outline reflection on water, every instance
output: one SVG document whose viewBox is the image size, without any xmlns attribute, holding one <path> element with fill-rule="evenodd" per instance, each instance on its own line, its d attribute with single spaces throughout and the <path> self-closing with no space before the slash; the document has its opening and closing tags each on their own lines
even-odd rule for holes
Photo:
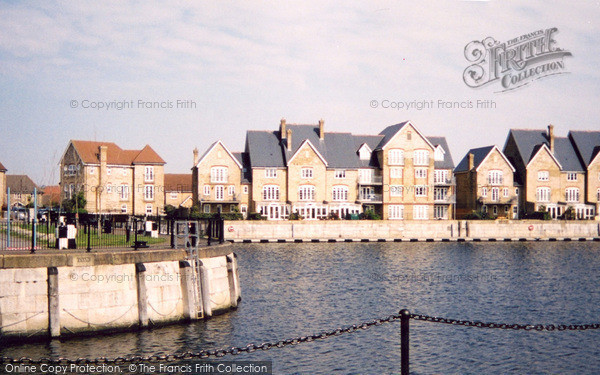
<svg viewBox="0 0 600 375">
<path fill-rule="evenodd" d="M 235 245 L 239 260 L 243 300 L 237 310 L 210 320 L 146 331 L 16 346 L 0 349 L 0 355 L 15 357 L 44 357 L 48 356 L 89 357 L 183 352 L 189 350 L 230 347 L 296 337 L 387 316 L 405 308 L 417 313 L 454 318 L 511 323 L 569 324 L 599 322 L 600 290 L 600 242 L 547 243 L 431 243 L 285 244 Z M 528 332 L 469 328 L 411 321 L 411 371 L 416 374 L 443 373 L 591 373 L 600 368 L 600 331 Z M 399 323 L 391 323 L 354 333 L 290 347 L 239 355 L 227 359 L 248 360 L 272 360 L 275 373 L 330 374 L 386 374 L 399 372 Z"/>
</svg>

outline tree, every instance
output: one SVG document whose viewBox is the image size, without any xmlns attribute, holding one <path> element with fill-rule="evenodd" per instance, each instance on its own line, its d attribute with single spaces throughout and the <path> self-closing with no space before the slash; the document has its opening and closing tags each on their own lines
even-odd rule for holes
<svg viewBox="0 0 600 375">
<path fill-rule="evenodd" d="M 66 212 L 71 213 L 88 213 L 85 209 L 87 202 L 84 196 L 84 192 L 80 192 L 68 199 L 63 200 L 62 206 Z"/>
</svg>

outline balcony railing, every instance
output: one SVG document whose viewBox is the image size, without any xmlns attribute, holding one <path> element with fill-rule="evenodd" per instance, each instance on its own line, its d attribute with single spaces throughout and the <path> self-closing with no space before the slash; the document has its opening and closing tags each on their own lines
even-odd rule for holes
<svg viewBox="0 0 600 375">
<path fill-rule="evenodd" d="M 361 193 L 360 195 L 359 193 L 359 201 L 368 202 L 381 202 L 382 200 L 382 194 L 371 193 L 367 193 L 365 194 Z"/>
<path fill-rule="evenodd" d="M 496 199 L 492 199 L 491 195 L 486 197 L 479 197 L 478 200 L 480 203 L 487 204 L 516 204 L 517 202 L 517 198 L 513 196 L 514 197 L 505 197 L 501 196 Z"/>
<path fill-rule="evenodd" d="M 453 195 L 445 195 L 447 196 L 438 197 L 434 197 L 434 203 L 442 203 L 451 204 L 456 203 L 456 197 Z"/>
<path fill-rule="evenodd" d="M 434 185 L 440 185 L 451 186 L 456 185 L 456 181 L 455 177 L 443 178 L 435 178 L 434 176 Z"/>
<path fill-rule="evenodd" d="M 383 181 L 382 176 L 375 175 L 377 176 L 362 177 L 358 177 L 358 184 L 365 185 L 383 184 L 382 183 Z"/>
</svg>

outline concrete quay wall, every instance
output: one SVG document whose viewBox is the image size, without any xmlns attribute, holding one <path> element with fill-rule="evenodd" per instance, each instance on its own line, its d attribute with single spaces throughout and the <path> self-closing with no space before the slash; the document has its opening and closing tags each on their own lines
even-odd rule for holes
<svg viewBox="0 0 600 375">
<path fill-rule="evenodd" d="M 600 237 L 600 223 L 596 221 L 540 221 L 536 220 L 520 221 L 482 221 L 446 220 L 412 221 L 378 221 L 359 220 L 355 221 L 281 221 L 277 222 L 257 221 L 225 221 L 225 239 L 235 242 L 252 241 L 301 241 L 322 240 L 333 241 L 368 240 L 378 241 L 407 240 L 433 240 L 510 239 L 516 240 L 571 239 L 592 239 Z"/>
<path fill-rule="evenodd" d="M 162 324 L 208 318 L 214 314 L 236 307 L 241 295 L 237 270 L 237 258 L 228 244 L 199 250 L 197 267 L 184 250 L 164 250 L 86 253 L 6 254 L 0 256 L 0 343 L 34 337 L 59 337 L 101 331 L 137 329 Z"/>
</svg>

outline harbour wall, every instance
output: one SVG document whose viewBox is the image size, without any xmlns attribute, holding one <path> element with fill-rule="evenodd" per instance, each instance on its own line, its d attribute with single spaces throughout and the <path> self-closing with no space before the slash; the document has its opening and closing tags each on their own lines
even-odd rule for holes
<svg viewBox="0 0 600 375">
<path fill-rule="evenodd" d="M 199 249 L 197 260 L 188 258 L 187 251 L 170 249 L 160 250 L 80 253 L 10 254 L 0 255 L 0 343 L 9 341 L 45 337 L 50 338 L 104 331 L 129 330 L 176 322 L 206 318 L 236 307 L 241 295 L 237 270 L 237 259 L 229 244 Z"/>
<path fill-rule="evenodd" d="M 382 221 L 359 220 L 355 221 L 281 221 L 277 222 L 261 221 L 225 221 L 225 239 L 234 242 L 258 242 L 353 241 L 401 241 L 444 240 L 453 241 L 486 239 L 501 240 L 559 240 L 600 239 L 600 223 L 596 221 L 553 221 L 521 220 L 517 221 L 505 220 L 488 221 L 442 220 L 416 221 Z"/>
</svg>

